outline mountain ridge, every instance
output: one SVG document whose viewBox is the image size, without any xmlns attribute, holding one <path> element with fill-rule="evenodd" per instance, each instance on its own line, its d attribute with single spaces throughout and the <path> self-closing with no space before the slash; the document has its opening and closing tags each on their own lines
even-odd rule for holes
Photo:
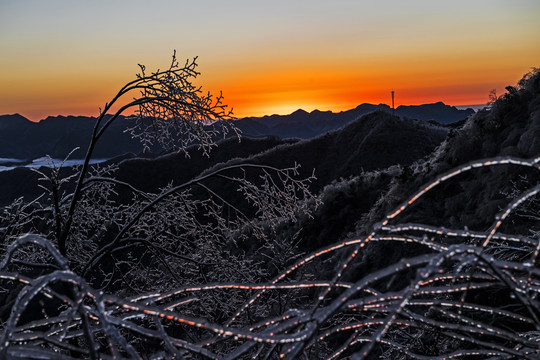
<svg viewBox="0 0 540 360">
<path fill-rule="evenodd" d="M 216 150 L 212 151 L 208 158 L 199 153 L 195 144 L 190 150 L 190 159 L 186 159 L 184 153 L 171 153 L 149 159 L 138 157 L 127 158 L 118 163 L 119 169 L 115 176 L 119 181 L 130 181 L 135 186 L 145 191 L 155 192 L 164 187 L 172 180 L 176 183 L 186 182 L 200 174 L 215 168 L 240 163 L 263 164 L 280 168 L 294 166 L 295 163 L 301 164 L 300 176 L 310 176 L 314 169 L 317 179 L 312 184 L 314 191 L 319 191 L 327 184 L 341 177 L 355 176 L 367 171 L 399 164 L 406 166 L 428 154 L 444 140 L 448 131 L 446 127 L 416 120 L 402 119 L 382 111 L 378 111 L 363 116 L 340 129 L 328 132 L 312 139 L 281 139 L 270 136 L 259 138 L 242 137 L 240 142 L 234 138 L 222 140 Z M 37 175 L 28 169 L 19 168 L 10 171 L 0 172 L 0 179 L 10 191 L 0 198 L 0 203 L 9 203 L 14 197 L 25 196 L 27 189 L 40 189 L 32 184 L 37 180 Z M 30 195 L 39 196 L 38 192 Z"/>
<path fill-rule="evenodd" d="M 429 156 L 408 166 L 391 166 L 383 170 L 368 172 L 327 185 L 322 192 L 323 204 L 314 215 L 315 221 L 308 219 L 301 221 L 281 236 L 303 229 L 304 238 L 310 249 L 343 239 L 361 237 L 369 233 L 374 225 L 418 190 L 444 173 L 458 166 L 481 159 L 508 156 L 519 158 L 538 158 L 540 151 L 540 72 L 536 71 L 526 75 L 518 84 L 518 88 L 508 87 L 509 92 L 499 97 L 490 109 L 481 110 L 456 127 L 449 130 L 447 136 Z M 411 214 L 403 213 L 403 222 L 432 224 L 449 228 L 462 228 L 466 226 L 472 230 L 484 231 L 490 227 L 495 217 L 506 205 L 513 191 L 520 191 L 520 186 L 538 183 L 538 171 L 517 171 L 514 165 L 505 165 L 495 168 L 477 169 L 438 186 L 437 191 L 415 206 Z M 382 253 L 391 253 L 392 249 L 386 248 L 379 253 L 366 256 L 368 266 L 379 266 L 369 259 L 379 259 Z M 331 224 L 330 228 L 320 228 L 316 222 Z"/>
<path fill-rule="evenodd" d="M 37 122 L 32 122 L 20 114 L 0 115 L 0 158 L 34 159 L 48 155 L 55 158 L 64 158 L 76 147 L 86 149 L 96 118 L 85 116 L 50 116 Z M 234 120 L 234 125 L 245 135 L 254 137 L 275 136 L 283 139 L 288 138 L 310 139 L 341 128 L 364 115 L 374 111 L 392 112 L 387 104 L 373 104 L 363 103 L 352 109 L 338 112 L 315 110 L 309 112 L 299 109 L 288 115 L 268 115 L 261 117 L 250 117 Z M 123 131 L 129 126 L 129 118 L 121 116 L 111 126 L 97 145 L 94 154 L 95 158 L 110 158 L 127 153 L 140 153 L 142 149 L 139 142 Z M 407 107 L 400 106 L 395 111 L 395 115 L 403 117 L 414 118 L 424 121 L 438 121 L 443 124 L 455 123 L 466 118 L 474 113 L 473 109 L 463 110 L 439 102 L 434 104 L 414 105 Z M 84 150 L 79 150 L 71 156 L 75 159 L 83 158 L 85 154 Z"/>
</svg>

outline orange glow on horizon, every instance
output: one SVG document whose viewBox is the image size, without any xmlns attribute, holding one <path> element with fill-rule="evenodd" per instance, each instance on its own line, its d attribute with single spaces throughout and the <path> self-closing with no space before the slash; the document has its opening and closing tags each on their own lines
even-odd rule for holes
<svg viewBox="0 0 540 360">
<path fill-rule="evenodd" d="M 195 84 L 203 86 L 203 90 L 216 94 L 223 92 L 225 104 L 232 108 L 236 117 L 260 116 L 276 114 L 288 114 L 298 109 L 336 112 L 351 109 L 363 103 L 391 104 L 390 91 L 394 89 L 396 96 L 396 106 L 431 103 L 441 101 L 449 105 L 469 105 L 486 103 L 491 89 L 495 88 L 500 95 L 506 86 L 515 84 L 530 69 L 522 63 L 532 63 L 534 58 L 540 58 L 540 50 L 530 49 L 526 57 L 514 58 L 497 50 L 485 51 L 482 56 L 457 55 L 447 51 L 436 52 L 429 54 L 403 54 L 399 58 L 385 53 L 371 56 L 367 59 L 347 58 L 335 63 L 325 59 L 315 60 L 289 59 L 285 62 L 274 62 L 263 59 L 251 62 L 235 62 L 211 63 L 203 59 L 199 60 L 201 76 L 195 80 Z M 39 67 L 31 68 L 23 79 L 17 74 L 4 74 L 4 87 L 0 88 L 0 113 L 20 113 L 33 121 L 38 121 L 48 116 L 65 115 L 97 116 L 100 108 L 108 102 L 124 84 L 134 78 L 139 69 L 133 65 L 123 68 L 120 62 L 114 62 L 107 71 L 76 67 L 49 72 Z M 133 93 L 123 100 L 128 101 L 139 94 Z M 148 72 L 156 69 L 149 65 Z M 486 57 L 494 59 L 486 63 Z"/>
<path fill-rule="evenodd" d="M 391 75 L 371 71 L 364 74 L 357 73 L 353 77 L 354 72 L 347 69 L 340 73 L 325 73 L 321 71 L 280 73 L 276 75 L 267 72 L 231 83 L 224 82 L 222 89 L 225 103 L 232 107 L 237 118 L 278 114 L 288 114 L 298 109 L 309 111 L 317 109 L 323 111 L 329 110 L 336 112 L 352 109 L 363 103 L 383 104 L 391 104 L 391 89 L 395 91 L 395 106 L 432 103 L 441 101 L 448 105 L 456 106 L 485 104 L 488 100 L 489 91 L 495 87 L 500 95 L 505 92 L 504 88 L 509 85 L 514 86 L 517 82 L 529 69 L 518 70 L 513 74 L 506 74 L 500 78 L 513 79 L 509 81 L 478 77 L 470 80 L 470 73 L 464 71 L 456 75 L 435 73 L 420 76 L 414 72 Z"/>
<path fill-rule="evenodd" d="M 325 87 L 323 82 L 313 89 L 303 89 L 290 84 L 282 88 L 270 86 L 273 84 L 262 81 L 256 85 L 250 82 L 244 84 L 236 83 L 229 87 L 225 84 L 216 90 L 203 86 L 203 91 L 209 91 L 215 95 L 222 91 L 224 97 L 223 101 L 237 118 L 278 114 L 283 115 L 302 109 L 309 112 L 315 110 L 339 112 L 351 109 L 363 103 L 391 105 L 391 90 L 395 90 L 395 106 L 424 104 L 441 101 L 448 105 L 458 106 L 467 105 L 475 105 L 487 103 L 490 89 L 496 88 L 499 95 L 503 93 L 506 86 L 516 84 L 519 77 L 512 83 L 483 83 L 466 86 L 459 85 L 428 87 L 402 84 L 398 87 L 388 82 L 375 84 L 362 84 L 355 88 L 355 82 Z M 69 98 L 71 93 L 57 93 L 54 97 L 41 100 L 39 96 L 23 101 L 4 97 L 4 101 L 10 101 L 14 107 L 12 113 L 18 112 L 32 121 L 38 121 L 49 116 L 63 115 L 88 116 L 99 116 L 99 109 L 115 95 L 110 92 L 101 94 L 97 91 L 76 102 Z M 17 107 L 27 111 L 16 111 Z M 127 96 L 125 100 L 132 100 Z M 113 110 L 119 109 L 117 105 Z"/>
<path fill-rule="evenodd" d="M 320 1 L 312 1 L 308 7 L 283 1 L 287 9 L 260 3 L 249 6 L 212 1 L 217 12 L 204 5 L 200 17 L 189 16 L 179 22 L 173 10 L 162 16 L 174 16 L 165 23 L 161 18 L 149 19 L 147 12 L 132 4 L 135 15 L 156 25 L 140 28 L 108 12 L 110 27 L 95 28 L 95 23 L 79 7 L 102 13 L 100 7 L 92 2 L 73 4 L 70 18 L 42 3 L 34 2 L 47 17 L 27 13 L 25 7 L 16 2 L 12 4 L 18 17 L 7 17 L 0 43 L 4 56 L 0 57 L 0 114 L 19 113 L 33 121 L 56 115 L 76 115 L 95 116 L 125 83 L 135 78 L 138 63 L 147 65 L 147 72 L 168 67 L 172 50 L 178 48 L 178 60 L 198 54 L 201 76 L 194 83 L 215 94 L 223 93 L 225 104 L 232 108 L 236 117 L 288 114 L 298 109 L 339 111 L 351 109 L 363 103 L 391 103 L 390 91 L 395 90 L 395 106 L 439 102 L 451 105 L 469 105 L 486 103 L 491 89 L 502 95 L 506 86 L 514 84 L 540 60 L 540 36 L 539 5 L 534 2 L 522 7 L 508 3 L 487 7 L 467 3 L 470 11 L 465 12 L 455 3 L 429 2 L 415 8 L 395 0 L 394 7 L 358 2 L 341 2 L 340 6 Z M 109 5 L 123 14 L 124 6 L 115 2 Z M 358 14 L 374 14 L 359 22 Z M 169 2 L 170 8 L 183 7 L 176 2 Z M 236 18 L 223 20 L 222 12 Z M 133 93 L 124 100 L 129 101 L 138 94 Z M 194 9 L 203 6 L 193 2 Z M 206 27 L 198 25 L 206 20 Z M 235 11 L 226 10 L 235 5 Z"/>
<path fill-rule="evenodd" d="M 225 76 L 216 68 L 206 73 L 201 69 L 202 75 L 194 83 L 202 86 L 203 92 L 209 91 L 214 94 L 223 93 L 224 103 L 233 109 L 233 115 L 237 118 L 291 113 L 298 109 L 309 111 L 316 110 L 337 112 L 351 109 L 363 103 L 382 104 L 391 104 L 391 89 L 395 91 L 395 106 L 431 103 L 441 101 L 449 105 L 473 105 L 487 103 L 490 89 L 495 88 L 500 95 L 506 86 L 515 84 L 529 69 L 516 66 L 506 71 L 480 71 L 472 63 L 463 64 L 456 69 L 446 70 L 440 65 L 409 64 L 404 61 L 400 69 L 389 68 L 387 62 L 377 65 L 370 63 L 357 65 L 347 64 L 340 68 L 329 68 L 313 66 L 281 68 L 259 68 L 245 69 L 241 76 L 234 73 Z M 0 89 L 0 103 L 3 113 L 19 113 L 33 121 L 38 121 L 48 116 L 67 115 L 98 116 L 100 108 L 110 101 L 122 85 L 135 77 L 124 74 L 117 76 L 102 74 L 95 77 L 87 75 L 51 85 L 53 79 L 37 82 L 32 88 L 23 88 L 21 84 L 13 81 L 7 92 Z M 123 101 L 130 101 L 138 93 L 133 93 Z M 24 97 L 16 96 L 16 92 L 25 93 Z"/>
</svg>

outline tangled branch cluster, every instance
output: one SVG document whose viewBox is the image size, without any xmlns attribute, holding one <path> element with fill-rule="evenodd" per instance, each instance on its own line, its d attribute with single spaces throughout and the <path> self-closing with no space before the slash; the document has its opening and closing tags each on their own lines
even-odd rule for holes
<svg viewBox="0 0 540 360">
<path fill-rule="evenodd" d="M 94 289 L 85 280 L 69 269 L 67 260 L 44 238 L 33 235 L 22 236 L 8 248 L 0 267 L 3 288 L 17 293 L 9 318 L 3 326 L 1 349 L 3 355 L 22 358 L 140 358 L 151 354 L 152 358 L 199 358 L 222 359 L 251 358 L 367 358 L 374 357 L 428 359 L 474 358 L 510 358 L 537 359 L 540 355 L 540 270 L 538 264 L 540 239 L 535 236 L 502 233 L 502 226 L 522 204 L 539 193 L 540 185 L 534 185 L 516 197 L 500 212 L 489 229 L 483 232 L 399 222 L 400 215 L 433 191 L 437 191 L 438 185 L 477 168 L 510 165 L 540 170 L 540 158 L 530 160 L 507 157 L 473 162 L 441 175 L 421 189 L 377 224 L 368 236 L 332 245 L 305 256 L 265 283 L 230 281 L 181 286 L 168 290 L 147 292 L 131 296 L 113 296 Z M 391 265 L 366 274 L 355 273 L 354 269 L 367 245 L 375 242 L 394 242 L 416 246 L 418 255 L 402 259 Z M 23 276 L 18 254 L 28 247 L 41 247 L 48 255 L 50 269 L 39 276 Z M 229 315 L 229 309 L 211 318 L 204 308 L 213 301 L 223 302 L 225 298 L 235 310 Z M 333 262 L 335 271 L 329 278 L 314 278 L 314 268 L 325 262 Z M 516 249 L 521 255 L 515 258 L 497 249 L 510 247 Z"/>
<path fill-rule="evenodd" d="M 140 139 L 145 149 L 149 149 L 155 142 L 165 149 L 176 149 L 185 150 L 189 144 L 197 143 L 206 155 L 215 145 L 216 136 L 223 134 L 234 128 L 226 121 L 230 119 L 232 113 L 222 102 L 222 95 L 215 97 L 209 93 L 203 95 L 201 87 L 193 86 L 193 82 L 200 73 L 196 71 L 197 59 L 187 60 L 182 67 L 179 63 L 174 52 L 170 67 L 163 71 L 158 70 L 147 75 L 145 65 L 139 65 L 141 73 L 136 75 L 138 79 L 127 84 L 119 93 L 123 94 L 135 90 L 140 90 L 140 95 L 127 106 L 136 108 L 136 120 L 134 125 L 126 130 L 134 137 Z"/>
<path fill-rule="evenodd" d="M 1 312 L 7 323 L 2 325 L 5 346 L 2 355 L 26 358 L 74 356 L 104 357 L 137 353 L 145 353 L 143 344 L 136 351 L 129 343 L 141 339 L 138 335 L 126 338 L 117 344 L 106 339 L 105 352 L 101 350 L 100 340 L 125 335 L 109 323 L 105 334 L 94 333 L 92 322 L 107 323 L 106 312 L 110 304 L 102 301 L 104 290 L 124 297 L 146 291 L 161 291 L 190 284 L 230 281 L 256 282 L 268 275 L 259 261 L 247 257 L 245 247 L 237 244 L 240 239 L 257 239 L 258 246 L 272 230 L 272 223 L 283 220 L 293 220 L 302 213 L 309 214 L 305 201 L 313 198 L 307 187 L 314 176 L 299 180 L 298 165 L 282 169 L 266 166 L 241 164 L 210 171 L 182 184 L 171 183 L 156 193 L 146 192 L 115 178 L 118 165 L 89 166 L 94 149 L 104 133 L 123 112 L 135 107 L 137 116 L 127 118 L 133 122 L 132 135 L 141 139 L 145 149 L 157 142 L 162 148 L 179 150 L 188 155 L 188 145 L 194 143 L 207 155 L 216 145 L 216 135 L 235 128 L 228 122 L 231 114 L 221 102 L 221 96 L 202 95 L 201 89 L 191 84 L 197 75 L 195 59 L 180 67 L 174 54 L 169 69 L 147 74 L 143 65 L 137 79 L 125 85 L 104 108 L 97 119 L 83 164 L 75 168 L 66 168 L 51 161 L 50 168 L 36 170 L 43 193 L 29 204 L 19 199 L 0 213 L 0 234 L 4 244 L 14 243 L 5 249 L 7 254 L 2 269 L 8 271 L 0 295 L 6 304 Z M 56 321 L 40 324 L 41 318 L 52 319 L 69 309 L 67 329 L 61 331 L 58 344 L 67 354 L 44 347 L 26 351 L 10 345 L 14 328 L 27 320 L 36 325 L 22 332 L 46 332 L 49 325 L 56 326 Z M 187 311 L 187 315 L 217 320 L 230 313 L 241 304 L 218 294 L 198 302 L 199 308 Z M 81 338 L 71 333 L 80 319 L 85 324 L 83 333 L 89 336 L 87 344 L 77 344 Z M 141 95 L 120 106 L 115 113 L 109 114 L 114 105 L 135 91 Z M 233 196 L 220 190 L 223 180 L 233 186 Z M 12 310 L 25 315 L 12 318 L 4 315 Z M 40 279 L 33 289 L 19 286 L 34 284 L 34 279 Z M 30 336 L 23 343 L 28 343 L 41 337 Z M 85 312 L 95 305 L 99 313 Z M 273 254 L 289 252 L 272 248 Z"/>
</svg>

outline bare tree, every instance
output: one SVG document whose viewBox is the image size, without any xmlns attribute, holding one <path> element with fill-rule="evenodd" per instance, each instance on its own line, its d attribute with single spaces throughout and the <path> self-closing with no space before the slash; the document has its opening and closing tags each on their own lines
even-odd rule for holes
<svg viewBox="0 0 540 360">
<path fill-rule="evenodd" d="M 230 112 L 222 102 L 222 97 L 203 94 L 201 88 L 192 84 L 197 75 L 195 59 L 180 66 L 174 53 L 170 66 L 166 70 L 147 73 L 145 67 L 140 64 L 141 72 L 134 80 L 126 84 L 99 113 L 83 165 L 73 170 L 51 162 L 50 170 L 37 170 L 43 195 L 28 205 L 18 201 L 6 209 L 2 219 L 2 234 L 6 243 L 26 232 L 38 234 L 55 243 L 61 255 L 68 259 L 71 269 L 97 287 L 131 294 L 154 289 L 164 289 L 186 284 L 232 280 L 259 281 L 265 272 L 245 258 L 244 250 L 235 243 L 242 238 L 264 239 L 278 219 L 293 219 L 300 214 L 309 212 L 304 202 L 312 197 L 308 185 L 312 178 L 298 179 L 298 165 L 283 169 L 247 163 L 213 169 L 183 184 L 171 183 L 157 193 L 144 192 L 125 182 L 119 181 L 113 177 L 118 165 L 90 165 L 94 148 L 108 128 L 124 113 L 134 109 L 136 114 L 128 118 L 133 124 L 127 131 L 140 140 L 145 149 L 157 144 L 163 148 L 184 152 L 187 157 L 192 145 L 207 155 L 217 146 L 216 140 L 235 130 Z M 25 253 L 25 264 L 38 266 L 40 254 L 30 252 Z M 238 196 L 220 193 L 219 185 L 227 181 Z M 120 201 L 116 194 L 120 192 L 131 201 Z M 109 115 L 114 106 L 118 109 Z"/>
<path fill-rule="evenodd" d="M 154 140 L 164 147 L 185 149 L 189 143 L 197 142 L 202 150 L 207 153 L 215 146 L 216 124 L 221 125 L 221 130 L 226 132 L 228 128 L 226 122 L 230 117 L 230 112 L 226 112 L 226 106 L 222 104 L 222 96 L 215 98 L 210 94 L 202 95 L 202 89 L 194 86 L 191 81 L 200 74 L 196 71 L 196 59 L 186 62 L 184 66 L 180 66 L 174 53 L 170 67 L 163 71 L 158 70 L 147 75 L 144 65 L 140 65 L 141 73 L 137 75 L 137 79 L 127 83 L 101 111 L 94 128 L 91 141 L 81 170 L 80 170 L 75 190 L 71 197 L 66 215 L 56 220 L 56 230 L 59 249 L 62 254 L 67 255 L 66 242 L 69 236 L 75 213 L 87 175 L 89 163 L 96 145 L 103 134 L 112 123 L 124 112 L 135 108 L 137 114 L 134 120 L 135 124 L 130 130 L 133 135 L 140 138 L 146 149 Z M 141 92 L 138 97 L 120 106 L 112 116 L 107 115 L 115 104 L 134 92 Z M 206 126 L 209 122 L 214 124 L 209 130 Z M 61 216 L 57 211 L 56 216 Z"/>
<path fill-rule="evenodd" d="M 496 89 L 491 89 L 488 96 L 488 100 L 487 105 L 489 106 L 493 106 L 496 102 L 498 98 L 497 94 Z"/>
</svg>

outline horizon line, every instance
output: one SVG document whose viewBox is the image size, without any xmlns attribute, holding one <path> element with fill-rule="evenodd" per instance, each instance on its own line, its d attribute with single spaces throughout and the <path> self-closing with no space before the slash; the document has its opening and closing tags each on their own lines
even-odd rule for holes
<svg viewBox="0 0 540 360">
<path fill-rule="evenodd" d="M 322 110 L 318 108 L 311 110 L 305 110 L 304 108 L 300 107 L 293 111 L 286 113 L 268 113 L 261 115 L 250 115 L 238 117 L 235 119 L 254 118 L 272 116 L 285 116 L 290 115 L 298 111 L 304 111 L 308 113 L 316 111 L 338 113 L 351 110 L 365 104 L 378 106 L 379 105 L 385 105 L 391 108 L 390 105 L 382 102 L 377 104 L 366 102 L 358 104 L 357 106 L 342 110 L 332 110 L 328 109 Z M 432 102 L 412 104 L 401 104 L 395 107 L 396 109 L 402 106 L 417 106 L 441 103 L 445 105 L 454 107 L 460 110 L 465 110 L 469 108 L 475 111 L 481 110 L 482 108 L 487 107 L 487 103 L 481 104 L 470 104 L 456 105 L 448 104 L 443 101 L 435 101 L 437 102 Z M 10 116 L 19 115 L 32 122 L 37 123 L 51 117 L 83 117 L 96 118 L 100 115 L 77 114 L 79 115 L 71 114 L 66 115 L 64 114 L 49 115 L 38 120 L 34 120 L 18 112 L 14 113 L 0 114 L 0 116 Z M 135 115 L 133 114 L 125 114 L 126 117 Z"/>
</svg>

